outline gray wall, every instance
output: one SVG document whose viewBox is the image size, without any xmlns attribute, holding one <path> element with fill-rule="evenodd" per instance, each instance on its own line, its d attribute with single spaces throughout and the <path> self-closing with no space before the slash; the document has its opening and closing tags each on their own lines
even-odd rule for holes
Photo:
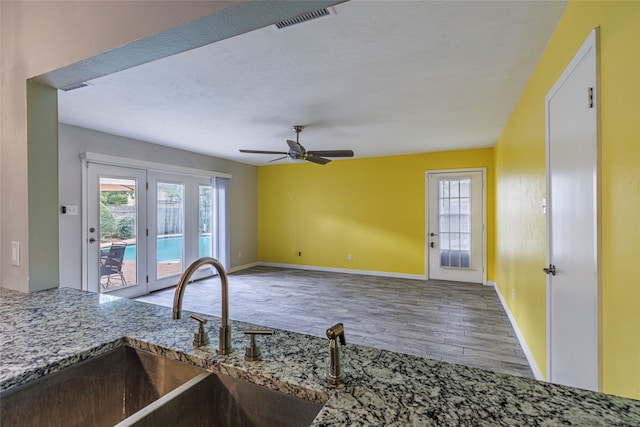
<svg viewBox="0 0 640 427">
<path fill-rule="evenodd" d="M 90 152 L 206 170 L 211 170 L 232 175 L 230 186 L 230 210 L 231 224 L 230 261 L 231 269 L 235 270 L 258 261 L 258 223 L 257 168 L 253 166 L 122 137 L 68 125 L 60 124 L 58 156 L 59 166 L 59 205 L 73 204 L 82 209 L 82 196 L 81 153 Z M 77 216 L 59 216 L 60 282 L 60 286 L 80 288 L 82 271 L 81 252 L 82 212 Z M 237 257 L 241 251 L 242 258 Z"/>
</svg>

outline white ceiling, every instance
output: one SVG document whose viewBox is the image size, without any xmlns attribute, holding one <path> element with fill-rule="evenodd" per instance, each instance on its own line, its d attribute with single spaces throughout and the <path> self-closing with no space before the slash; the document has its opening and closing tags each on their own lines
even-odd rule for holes
<svg viewBox="0 0 640 427">
<path fill-rule="evenodd" d="M 428 1 L 351 1 L 334 6 L 335 15 L 280 30 L 271 26 L 90 81 L 91 86 L 67 92 L 59 91 L 59 121 L 65 123 L 255 165 L 265 164 L 275 156 L 238 153 L 239 148 L 287 151 L 285 139 L 296 139 L 290 126 L 299 124 L 307 126 L 299 141 L 309 150 L 352 149 L 359 158 L 494 146 L 567 3 L 563 1 L 432 2 Z"/>
</svg>

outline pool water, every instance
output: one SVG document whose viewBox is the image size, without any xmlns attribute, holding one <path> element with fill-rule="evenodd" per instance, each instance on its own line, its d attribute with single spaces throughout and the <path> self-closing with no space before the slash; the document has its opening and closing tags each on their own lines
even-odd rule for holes
<svg viewBox="0 0 640 427">
<path fill-rule="evenodd" d="M 183 255 L 183 236 L 175 236 L 173 237 L 159 237 L 157 240 L 157 262 L 178 262 L 182 261 Z M 199 256 L 212 256 L 212 251 L 211 236 L 199 236 Z M 137 253 L 136 244 L 129 244 L 126 248 L 124 256 L 124 261 L 131 261 L 135 262 Z"/>
</svg>

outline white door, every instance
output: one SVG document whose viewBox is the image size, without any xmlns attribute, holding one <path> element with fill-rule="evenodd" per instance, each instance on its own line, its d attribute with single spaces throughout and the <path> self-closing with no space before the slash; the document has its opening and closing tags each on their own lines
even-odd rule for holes
<svg viewBox="0 0 640 427">
<path fill-rule="evenodd" d="M 127 297 L 139 296 L 147 293 L 146 272 L 146 170 L 89 163 L 87 169 L 87 229 L 85 234 L 87 238 L 87 289 L 94 292 L 102 292 Z"/>
<path fill-rule="evenodd" d="M 462 170 L 451 172 L 427 172 L 427 232 L 428 278 L 432 279 L 478 283 L 484 283 L 485 257 L 484 216 L 484 170 Z"/>
<path fill-rule="evenodd" d="M 598 256 L 598 166 L 596 80 L 596 36 L 595 31 L 585 43 L 546 98 L 547 126 L 548 234 L 547 299 L 547 379 L 552 382 L 593 390 L 599 390 L 599 372 Z"/>
<path fill-rule="evenodd" d="M 182 273 L 192 262 L 201 257 L 213 255 L 213 193 L 210 179 L 185 175 L 149 172 L 149 199 L 148 220 L 150 225 L 148 258 L 149 292 L 176 285 Z M 203 266 L 192 276 L 193 280 L 213 275 L 212 266 Z"/>
</svg>

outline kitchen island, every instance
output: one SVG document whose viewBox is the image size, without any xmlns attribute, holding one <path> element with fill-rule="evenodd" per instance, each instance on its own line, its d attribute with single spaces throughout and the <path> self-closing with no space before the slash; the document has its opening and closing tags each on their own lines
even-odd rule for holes
<svg viewBox="0 0 640 427">
<path fill-rule="evenodd" d="M 312 426 L 494 426 L 499 425 L 532 426 L 576 425 L 585 426 L 640 426 L 640 401 L 567 387 L 454 364 L 355 345 L 343 346 L 343 366 L 347 374 L 347 383 L 336 388 L 328 388 L 324 380 L 329 358 L 329 347 L 327 339 L 276 329 L 273 335 L 259 338 L 263 361 L 245 362 L 244 349 L 249 339 L 241 331 L 265 327 L 231 320 L 233 353 L 226 356 L 216 355 L 219 318 L 207 316 L 206 328 L 212 340 L 209 345 L 194 349 L 192 342 L 198 324 L 185 313 L 181 320 L 172 320 L 172 309 L 121 298 L 63 288 L 27 294 L 1 289 L 0 294 L 0 390 L 7 390 L 121 346 L 127 345 L 239 378 L 312 401 L 324 403 Z M 341 319 L 327 319 L 326 325 L 317 325 L 320 331 Z M 345 337 L 349 341 L 349 325 L 345 324 Z"/>
</svg>

